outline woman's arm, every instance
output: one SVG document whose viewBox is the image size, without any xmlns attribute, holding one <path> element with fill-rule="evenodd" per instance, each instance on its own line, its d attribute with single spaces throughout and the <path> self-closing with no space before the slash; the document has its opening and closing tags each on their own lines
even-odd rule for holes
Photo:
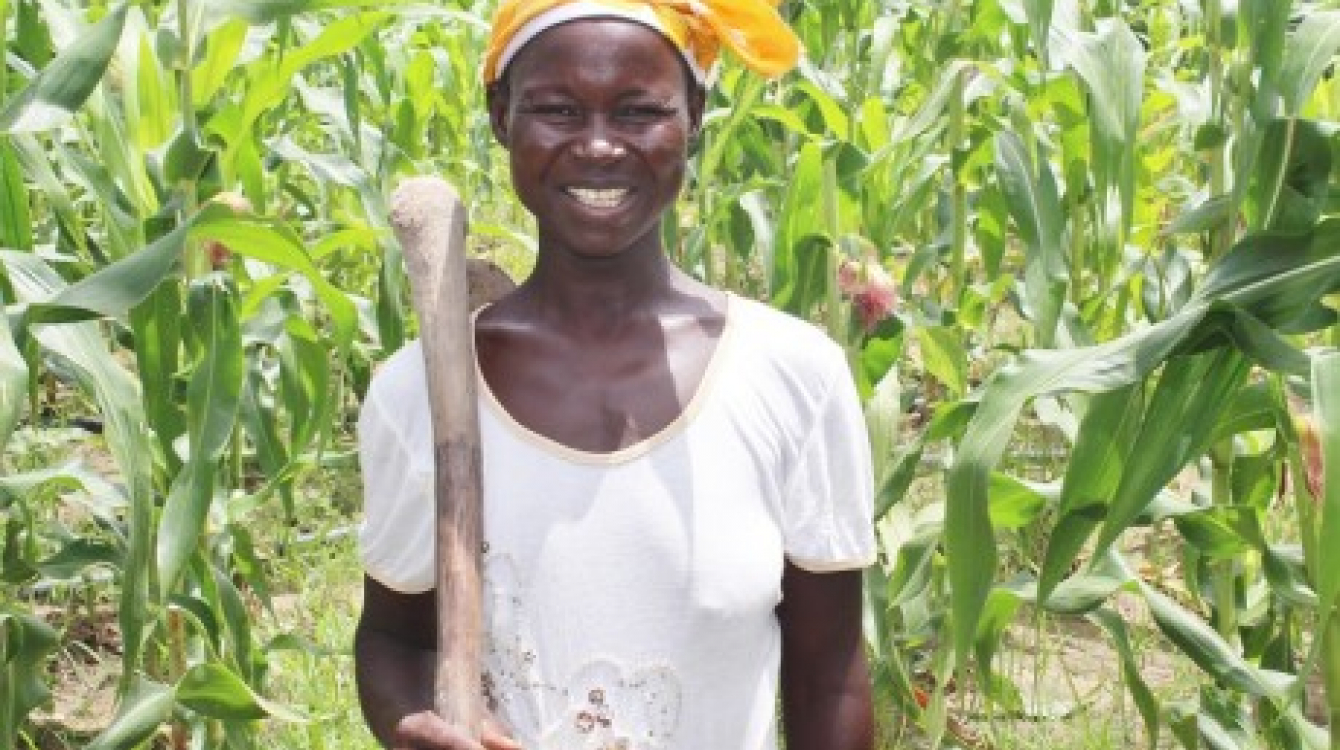
<svg viewBox="0 0 1340 750">
<path fill-rule="evenodd" d="M 782 717 L 788 750 L 873 750 L 874 736 L 871 687 L 862 633 L 862 573 L 858 570 L 814 574 L 787 563 L 783 579 L 783 601 L 778 610 L 782 636 L 781 688 L 782 692 Z"/>
<path fill-rule="evenodd" d="M 369 578 L 365 578 L 364 606 L 355 635 L 355 668 L 361 706 L 368 726 L 383 746 L 397 750 L 507 750 L 518 747 L 495 731 L 486 731 L 483 744 L 472 741 L 464 732 L 441 721 L 433 711 L 434 677 L 437 653 L 435 639 L 436 605 L 434 593 L 414 594 L 398 593 Z"/>
</svg>

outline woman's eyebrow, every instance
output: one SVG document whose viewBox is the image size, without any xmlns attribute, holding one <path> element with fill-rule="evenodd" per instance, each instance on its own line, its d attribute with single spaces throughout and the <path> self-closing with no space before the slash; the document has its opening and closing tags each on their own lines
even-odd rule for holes
<svg viewBox="0 0 1340 750">
<path fill-rule="evenodd" d="M 620 93 L 617 98 L 622 100 L 627 99 L 640 98 L 651 99 L 664 102 L 670 104 L 676 100 L 677 96 L 675 92 L 665 89 L 652 89 L 640 87 L 631 88 Z"/>
<path fill-rule="evenodd" d="M 517 90 L 518 99 L 522 101 L 532 97 L 559 95 L 570 95 L 570 91 L 568 87 L 561 83 L 556 82 L 550 83 L 546 82 L 525 85 Z"/>
</svg>

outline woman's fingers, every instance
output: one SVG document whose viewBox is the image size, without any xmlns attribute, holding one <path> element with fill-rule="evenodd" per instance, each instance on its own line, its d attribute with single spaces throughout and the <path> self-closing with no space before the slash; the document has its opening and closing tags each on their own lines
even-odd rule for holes
<svg viewBox="0 0 1340 750">
<path fill-rule="evenodd" d="M 448 724 L 431 711 L 421 711 L 404 717 L 395 728 L 393 750 L 514 750 L 514 746 L 505 745 L 493 746 L 476 742 L 460 727 Z"/>
<path fill-rule="evenodd" d="M 504 734 L 495 727 L 491 726 L 486 726 L 482 732 L 482 738 L 481 742 L 486 750 L 522 750 L 521 745 L 514 740 Z"/>
</svg>

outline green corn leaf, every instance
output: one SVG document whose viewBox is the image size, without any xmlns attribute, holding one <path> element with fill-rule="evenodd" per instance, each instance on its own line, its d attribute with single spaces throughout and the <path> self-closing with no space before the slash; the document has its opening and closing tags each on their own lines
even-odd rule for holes
<svg viewBox="0 0 1340 750">
<path fill-rule="evenodd" d="M 302 274 L 313 284 L 320 299 L 326 304 L 333 323 L 338 347 L 343 350 L 351 344 L 357 323 L 357 313 L 350 299 L 324 277 L 299 239 L 283 224 L 250 217 L 238 217 L 226 206 L 212 205 L 202 210 L 192 221 L 179 227 L 150 245 L 80 280 L 49 299 L 29 306 L 28 319 L 30 324 L 80 321 L 102 316 L 120 317 L 144 300 L 167 278 L 177 270 L 187 239 L 198 241 L 215 240 L 240 253 Z"/>
<path fill-rule="evenodd" d="M 1015 593 L 1004 588 L 996 588 L 986 603 L 986 607 L 981 620 L 977 625 L 977 661 L 990 675 L 990 667 L 1007 629 L 1023 601 Z"/>
<path fill-rule="evenodd" d="M 1047 266 L 1052 271 L 1064 270 L 1056 266 L 1061 260 L 1054 247 L 1060 241 L 1064 226 L 1056 184 L 1049 167 L 1044 164 L 1036 169 L 1027 147 L 1018 134 L 1011 132 L 1002 132 L 996 136 L 996 167 L 999 180 L 1022 241 L 1027 245 L 1036 249 L 1049 259 Z M 1052 248 L 1051 252 L 1043 252 L 1044 248 Z"/>
<path fill-rule="evenodd" d="M 1280 409 L 1275 399 L 1276 395 L 1268 384 L 1252 382 L 1238 391 L 1218 422 L 1211 442 L 1216 444 L 1241 433 L 1275 429 L 1281 416 Z"/>
<path fill-rule="evenodd" d="M 1315 121 L 1292 119 L 1273 119 L 1266 127 L 1256 165 L 1257 178 L 1252 183 L 1250 194 L 1257 217 L 1254 226 L 1267 230 L 1305 231 L 1314 225 L 1326 209 L 1332 163 L 1332 154 L 1329 141 Z"/>
<path fill-rule="evenodd" d="M 1003 132 L 996 136 L 996 174 L 1011 216 L 1027 249 L 1025 277 L 1026 285 L 1026 313 L 1032 318 L 1040 346 L 1048 349 L 1052 344 L 1066 291 L 1067 273 L 1064 249 L 1065 224 L 1055 179 L 1050 167 L 1043 161 L 1035 166 L 1026 146 L 1019 136 L 1012 132 Z"/>
<path fill-rule="evenodd" d="M 1184 702 L 1174 702 L 1169 705 L 1167 721 L 1169 729 L 1184 750 L 1200 750 L 1201 746 L 1197 718 L 1194 709 Z"/>
<path fill-rule="evenodd" d="M 1099 19 L 1096 33 L 1080 33 L 1078 43 L 1071 49 L 1072 57 L 1070 62 L 1090 93 L 1090 105 L 1096 133 L 1101 137 L 1117 143 L 1133 144 L 1138 134 L 1144 93 L 1143 84 L 1146 61 L 1145 50 L 1127 25 L 1116 19 Z"/>
<path fill-rule="evenodd" d="M 221 614 L 234 653 L 243 670 L 242 676 L 254 683 L 258 678 L 254 671 L 254 667 L 264 665 L 258 659 L 260 655 L 255 653 L 256 647 L 252 634 L 252 617 L 251 610 L 233 581 L 234 572 L 222 569 L 215 565 L 209 565 L 209 571 L 200 573 L 199 579 L 212 578 L 214 594 L 211 603 L 213 610 Z"/>
<path fill-rule="evenodd" d="M 1252 314 L 1216 305 L 1211 311 L 1208 320 L 1219 326 L 1201 340 L 1193 339 L 1184 350 L 1191 352 L 1199 351 L 1202 346 L 1218 346 L 1225 338 L 1258 365 L 1276 373 L 1306 377 L 1310 366 L 1309 358 L 1279 331 L 1267 325 Z M 1311 311 L 1305 311 L 1298 320 L 1287 326 L 1286 333 L 1305 332 L 1323 327 L 1334 317 L 1324 314 L 1314 318 Z M 1321 301 L 1316 299 L 1314 309 L 1321 312 Z M 1234 415 L 1235 417 L 1250 418 L 1250 415 Z"/>
<path fill-rule="evenodd" d="M 1178 515 L 1174 520 L 1182 539 L 1208 560 L 1225 560 L 1240 556 L 1254 547 L 1249 539 L 1244 538 L 1234 526 L 1235 519 L 1230 516 L 1236 513 L 1254 511 L 1219 507 L 1196 512 Z"/>
<path fill-rule="evenodd" d="M 241 423 L 255 448 L 257 459 L 269 483 L 258 494 L 263 496 L 276 487 L 281 492 L 286 510 L 292 508 L 293 504 L 290 496 L 290 481 L 294 463 L 281 435 L 279 416 L 276 410 L 268 405 L 270 387 L 263 372 L 256 366 L 248 373 L 246 385 L 243 390 L 240 412 Z"/>
<path fill-rule="evenodd" d="M 1212 197 L 1184 211 L 1165 228 L 1164 233 L 1168 235 L 1193 234 L 1205 232 L 1222 225 L 1233 215 L 1234 203 L 1232 196 L 1225 195 Z"/>
<path fill-rule="evenodd" d="M 0 248 L 31 252 L 33 248 L 33 235 L 34 229 L 29 204 L 29 194 L 20 165 L 18 155 L 8 139 L 0 140 Z"/>
<path fill-rule="evenodd" d="M 951 584 L 951 606 L 955 617 L 959 654 L 966 657 L 972 644 L 959 630 L 973 625 L 990 588 L 997 561 L 997 550 L 989 514 L 988 473 L 1000 460 L 1025 403 L 1038 394 L 1069 390 L 1103 391 L 1130 385 L 1167 358 L 1199 319 L 1175 317 L 1136 334 L 1101 345 L 1078 349 L 1028 351 L 1016 362 L 1000 368 L 988 382 L 959 447 L 959 453 L 948 474 L 945 531 L 946 557 Z"/>
<path fill-rule="evenodd" d="M 249 66 L 249 78 L 251 85 L 243 99 L 241 116 L 231 120 L 232 127 L 223 135 L 230 145 L 222 160 L 229 164 L 234 163 L 243 149 L 257 147 L 257 142 L 250 134 L 258 119 L 266 112 L 277 106 L 292 94 L 294 80 L 304 68 L 320 60 L 344 54 L 361 44 L 389 15 L 385 13 L 355 13 L 324 25 L 315 38 L 287 53 L 278 65 L 271 59 L 263 59 Z"/>
<path fill-rule="evenodd" d="M 874 475 L 878 477 L 884 474 L 887 464 L 892 460 L 894 449 L 899 437 L 899 426 L 902 413 L 902 391 L 897 369 L 891 367 L 887 373 L 874 387 L 864 404 L 864 413 L 874 464 Z"/>
<path fill-rule="evenodd" d="M 165 596 L 175 588 L 178 578 L 191 558 L 201 546 L 201 535 L 206 526 L 209 509 L 214 499 L 215 478 L 214 469 L 208 462 L 189 460 L 173 480 L 167 495 L 158 529 L 156 553 L 160 597 Z"/>
<path fill-rule="evenodd" d="M 1066 579 L 1053 589 L 1045 605 L 1046 611 L 1067 615 L 1080 615 L 1090 613 L 1111 599 L 1113 595 L 1125 585 L 1124 580 L 1105 573 L 1084 573 Z"/>
<path fill-rule="evenodd" d="M 1104 552 L 1152 501 L 1160 489 L 1168 484 L 1186 463 L 1208 450 L 1216 421 L 1250 371 L 1250 361 L 1233 349 L 1220 349 L 1210 354 L 1174 358 L 1165 366 L 1151 400 L 1138 436 L 1135 440 L 1117 491 L 1108 509 L 1096 546 L 1098 554 Z"/>
<path fill-rule="evenodd" d="M 0 314 L 0 449 L 3 449 L 14 429 L 27 402 L 29 378 L 27 364 L 14 343 L 7 316 Z"/>
<path fill-rule="evenodd" d="M 224 207 L 211 207 L 201 212 L 193 225 L 191 235 L 192 239 L 217 241 L 232 249 L 236 254 L 264 261 L 301 274 L 312 283 L 317 295 L 325 305 L 334 329 L 334 339 L 339 350 L 344 351 L 351 345 L 357 327 L 357 312 L 349 296 L 329 282 L 316 265 L 301 239 L 285 224 L 253 217 L 237 216 Z"/>
<path fill-rule="evenodd" d="M 912 483 L 916 478 L 927 441 L 926 436 L 922 435 L 904 444 L 885 465 L 876 485 L 876 508 L 874 516 L 876 520 L 883 519 L 896 504 L 905 497 Z"/>
<path fill-rule="evenodd" d="M 186 430 L 185 415 L 177 387 L 181 346 L 182 312 L 182 290 L 177 283 L 161 283 L 145 300 L 130 309 L 130 323 L 135 336 L 135 352 L 146 411 L 151 427 L 166 461 L 169 474 L 175 474 L 181 467 L 182 460 L 174 443 Z"/>
<path fill-rule="evenodd" d="M 1024 0 L 1023 6 L 1029 23 L 1030 36 L 1034 52 L 1045 62 L 1055 0 Z"/>
<path fill-rule="evenodd" d="M 281 366 L 281 389 L 283 403 L 290 412 L 290 436 L 289 451 L 299 453 L 309 448 L 316 435 L 330 424 L 331 387 L 328 349 L 318 334 L 306 320 L 291 316 L 285 323 L 286 334 L 279 343 Z"/>
<path fill-rule="evenodd" d="M 266 24 L 301 14 L 320 10 L 341 9 L 383 8 L 409 4 L 412 0 L 222 0 L 214 5 L 213 12 L 237 16 L 256 24 Z"/>
<path fill-rule="evenodd" d="M 86 243 L 79 220 L 69 188 L 60 181 L 52 167 L 51 160 L 37 137 L 31 134 L 18 134 L 8 139 L 13 148 L 23 173 L 34 188 L 48 203 L 55 216 L 56 222 L 66 236 L 70 237 L 75 247 L 82 251 L 86 249 Z"/>
<path fill-rule="evenodd" d="M 253 530 L 243 524 L 233 523 L 228 525 L 228 534 L 233 545 L 234 566 L 231 573 L 238 581 L 237 585 L 248 587 L 251 593 L 255 595 L 266 609 L 273 612 L 273 599 L 268 579 L 269 567 L 258 552 Z M 225 581 L 232 587 L 232 580 L 216 567 L 216 586 L 223 589 Z M 244 633 L 248 647 L 251 642 L 249 630 Z M 238 653 L 245 653 L 247 649 L 241 649 Z M 240 632 L 234 629 L 235 634 Z"/>
<path fill-rule="evenodd" d="M 133 750 L 153 736 L 170 717 L 175 700 L 172 689 L 167 686 L 137 677 L 131 684 L 130 690 L 123 695 L 116 716 L 109 727 L 100 734 L 87 746 L 86 750 Z"/>
<path fill-rule="evenodd" d="M 222 643 L 218 619 L 208 602 L 199 597 L 182 594 L 175 594 L 168 598 L 168 606 L 169 610 L 187 618 L 194 629 L 205 637 L 212 653 L 216 653 L 222 649 Z"/>
<path fill-rule="evenodd" d="M 190 439 L 190 454 L 186 465 L 174 481 L 164 508 L 158 540 L 157 559 L 161 592 L 165 595 L 172 590 L 183 568 L 197 549 L 213 501 L 220 458 L 230 443 L 239 408 L 245 366 L 234 291 L 230 282 L 217 274 L 194 284 L 190 293 L 189 316 L 197 327 L 196 333 L 204 354 L 192 374 L 187 393 L 187 420 Z"/>
<path fill-rule="evenodd" d="M 234 70 L 239 55 L 245 43 L 249 26 L 245 20 L 234 19 L 221 24 L 210 32 L 203 59 L 192 71 L 192 92 L 195 107 L 200 108 L 207 106 L 219 92 L 230 73 Z"/>
<path fill-rule="evenodd" d="M 85 538 L 76 538 L 63 545 L 59 550 L 39 562 L 37 568 L 44 578 L 56 580 L 74 580 L 91 566 L 104 565 L 116 570 L 124 567 L 124 550 L 119 546 L 109 542 Z"/>
<path fill-rule="evenodd" d="M 161 283 L 175 272 L 189 232 L 188 225 L 180 227 L 139 251 L 132 253 L 67 287 L 46 301 L 29 306 L 28 316 L 29 324 L 64 323 L 104 317 L 121 317 L 151 294 Z"/>
<path fill-rule="evenodd" d="M 1134 217 L 1136 198 L 1136 164 L 1140 148 L 1139 131 L 1145 94 L 1144 89 L 1147 56 L 1143 46 L 1123 20 L 1115 18 L 1097 20 L 1095 33 L 1079 32 L 1077 43 L 1070 49 L 1070 62 L 1089 93 L 1088 103 L 1093 135 L 1091 166 L 1101 208 L 1114 196 L 1120 196 L 1120 216 L 1110 215 L 1111 211 L 1103 207 L 1104 216 L 1100 221 L 1100 238 L 1112 251 L 1119 252 Z"/>
<path fill-rule="evenodd" d="M 717 172 L 724 160 L 729 149 L 737 146 L 737 136 L 756 107 L 765 87 L 763 80 L 747 76 L 739 85 L 731 105 L 722 113 L 724 120 L 720 126 L 711 128 L 709 145 L 698 163 L 697 180 L 713 180 L 717 178 Z M 704 120 L 711 120 L 710 114 Z"/>
<path fill-rule="evenodd" d="M 1313 362 L 1312 377 L 1312 391 L 1322 458 L 1322 493 L 1318 499 L 1321 505 L 1320 542 L 1318 546 L 1318 562 L 1316 566 L 1317 592 L 1320 602 L 1321 623 L 1333 618 L 1340 591 L 1340 352 L 1331 352 L 1316 357 Z"/>
<path fill-rule="evenodd" d="M 990 515 L 992 526 L 997 529 L 1008 530 L 1019 529 L 1033 522 L 1056 498 L 1056 492 L 1050 487 L 1033 482 L 1029 482 L 1000 472 L 993 472 L 990 485 L 990 494 L 991 498 Z"/>
<path fill-rule="evenodd" d="M 244 368 L 240 327 L 236 312 L 236 292 L 230 279 L 218 273 L 192 284 L 188 306 L 189 319 L 198 327 L 196 331 L 204 356 L 193 375 L 187 391 L 191 460 L 217 461 L 229 446 L 236 417 Z"/>
<path fill-rule="evenodd" d="M 1297 30 L 1288 39 L 1280 75 L 1280 86 L 1286 116 L 1295 117 L 1299 116 L 1326 69 L 1333 64 L 1335 56 L 1340 49 L 1340 11 L 1326 10 L 1306 12 Z"/>
<path fill-rule="evenodd" d="M 1243 0 L 1239 7 L 1239 15 L 1243 30 L 1252 47 L 1251 58 L 1259 73 L 1256 94 L 1251 104 L 1254 117 L 1259 121 L 1267 121 L 1274 112 L 1277 106 L 1281 82 L 1280 76 L 1284 57 L 1290 18 L 1293 12 L 1293 4 L 1274 0 Z"/>
<path fill-rule="evenodd" d="M 271 717 L 300 723 L 305 720 L 293 712 L 271 703 L 255 693 L 241 678 L 222 664 L 211 662 L 197 665 L 188 670 L 176 686 L 176 699 L 183 705 L 203 715 L 227 721 L 248 721 Z"/>
<path fill-rule="evenodd" d="M 31 325 L 30 332 L 44 352 L 66 364 L 78 385 L 97 405 L 104 422 L 107 445 L 120 473 L 129 505 L 125 518 L 129 531 L 125 566 L 122 572 L 121 605 L 118 610 L 123 638 L 124 681 L 129 682 L 138 666 L 154 593 L 149 590 L 149 567 L 152 563 L 155 501 L 152 489 L 152 459 L 145 447 L 152 439 L 148 431 L 137 382 L 108 349 L 98 323 L 81 322 L 56 325 Z M 33 308 L 66 292 L 70 288 L 43 260 L 32 254 L 0 251 L 0 260 L 20 301 Z"/>
<path fill-rule="evenodd" d="M 176 689 L 177 699 L 183 705 L 206 716 L 231 721 L 245 721 L 263 719 L 267 714 L 258 697 L 241 679 L 223 665 L 214 663 L 196 665 L 184 675 Z"/>
<path fill-rule="evenodd" d="M 1247 662 L 1198 616 L 1188 611 L 1151 587 L 1140 583 L 1140 589 L 1159 628 L 1179 650 L 1215 680 L 1235 690 L 1257 697 L 1283 699 L 1292 687 L 1292 679 L 1285 675 L 1262 671 Z"/>
<path fill-rule="evenodd" d="M 989 514 L 988 483 L 990 470 L 999 462 L 1025 404 L 1037 395 L 1071 391 L 1098 392 L 1113 390 L 1138 382 L 1189 342 L 1209 342 L 1211 331 L 1222 330 L 1222 320 L 1210 314 L 1213 309 L 1230 316 L 1234 308 L 1222 306 L 1222 301 L 1242 306 L 1266 323 L 1292 322 L 1323 295 L 1340 287 L 1340 255 L 1333 252 L 1337 222 L 1326 220 L 1312 233 L 1301 235 L 1263 234 L 1245 240 L 1213 267 L 1188 304 L 1172 316 L 1152 326 L 1099 345 L 1072 349 L 1026 351 L 1018 360 L 997 370 L 987 383 L 948 474 L 945 541 L 957 651 L 965 661 L 973 645 L 962 629 L 973 626 L 988 594 L 998 557 Z M 1112 541 L 1149 501 L 1148 488 L 1165 473 L 1172 445 L 1144 443 L 1140 449 L 1157 460 L 1154 467 L 1144 467 L 1125 483 L 1119 512 L 1107 518 L 1105 544 Z M 1207 404 L 1227 403 L 1222 382 L 1196 398 Z M 1182 435 L 1167 424 L 1150 428 L 1166 435 Z M 1206 427 L 1204 414 L 1196 415 L 1193 436 Z"/>
<path fill-rule="evenodd" d="M 30 711 L 46 703 L 51 695 L 48 685 L 47 658 L 60 646 L 60 637 L 49 625 L 28 613 L 13 609 L 7 603 L 0 611 L 0 675 L 4 680 L 5 689 L 0 692 L 0 700 L 9 704 L 0 706 L 0 716 L 7 716 L 13 720 L 22 721 Z M 13 726 L 0 726 L 0 741 L 16 741 Z"/>
<path fill-rule="evenodd" d="M 121 36 L 129 5 L 122 4 L 108 14 L 81 37 L 63 50 L 21 91 L 0 107 L 0 133 L 20 133 L 50 130 L 61 125 L 79 109 L 102 79 Z"/>
<path fill-rule="evenodd" d="M 820 207 L 825 205 L 822 148 L 818 143 L 808 142 L 801 149 L 783 208 L 771 272 L 772 303 L 780 308 L 802 317 L 808 316 L 814 304 L 824 297 L 827 283 L 828 253 L 833 252 L 833 238 L 828 235 Z"/>
<path fill-rule="evenodd" d="M 1318 605 L 1318 599 L 1308 580 L 1308 576 L 1301 549 L 1267 544 L 1262 546 L 1262 566 L 1273 594 L 1298 607 L 1308 609 L 1315 609 Z"/>
<path fill-rule="evenodd" d="M 320 185 L 336 185 L 353 188 L 358 192 L 364 208 L 369 216 L 384 216 L 386 212 L 385 199 L 366 171 L 345 155 L 336 153 L 314 153 L 302 148 L 288 138 L 278 138 L 268 145 L 272 153 L 307 169 Z"/>
<path fill-rule="evenodd" d="M 134 108 L 130 125 L 131 135 L 141 149 L 152 149 L 164 143 L 170 135 L 174 117 L 171 78 L 159 63 L 146 30 L 140 37 L 137 53 L 134 60 L 136 75 L 128 82 L 133 84 L 133 91 L 127 91 L 127 105 Z"/>
<path fill-rule="evenodd" d="M 920 350 L 920 355 L 927 372 L 947 388 L 954 397 L 961 398 L 967 391 L 967 379 L 968 357 L 961 341 L 961 333 L 958 329 L 942 326 L 916 329 L 916 335 Z"/>
<path fill-rule="evenodd" d="M 896 553 L 896 560 L 893 570 L 886 582 L 886 607 L 890 609 L 914 603 L 923 598 L 931 581 L 932 567 L 936 551 L 938 528 L 934 528 L 926 533 L 919 534 L 900 546 Z"/>
<path fill-rule="evenodd" d="M 851 135 L 850 119 L 836 99 L 835 99 L 812 81 L 804 80 L 797 84 L 795 88 L 797 92 L 805 94 L 821 115 L 825 128 L 825 134 L 845 142 L 849 140 Z"/>
<path fill-rule="evenodd" d="M 1340 221 L 1328 218 L 1311 231 L 1303 233 L 1263 232 L 1246 237 L 1209 269 L 1187 306 L 1188 311 L 1213 301 L 1220 300 L 1245 309 L 1266 325 L 1293 333 L 1309 332 L 1293 328 L 1295 323 L 1306 320 L 1321 298 L 1335 290 L 1340 281 L 1340 254 L 1334 250 L 1340 239 Z"/>
<path fill-rule="evenodd" d="M 936 126 L 943 126 L 950 101 L 954 94 L 960 91 L 960 77 L 970 64 L 960 59 L 949 63 L 936 73 L 938 77 L 934 88 L 924 103 L 912 117 L 899 123 L 890 139 L 896 144 L 915 141 Z"/>
<path fill-rule="evenodd" d="M 1070 456 L 1063 482 L 1058 511 L 1060 516 L 1050 535 L 1039 584 L 1039 598 L 1045 602 L 1070 569 L 1092 532 L 1101 522 L 1121 480 L 1143 412 L 1141 389 L 1128 386 L 1095 395 L 1089 402 Z"/>
<path fill-rule="evenodd" d="M 0 509 L 19 500 L 31 500 L 64 492 L 82 491 L 91 496 L 116 504 L 122 503 L 123 499 L 118 489 L 99 475 L 71 462 L 63 466 L 48 467 L 31 471 L 11 473 L 0 477 Z"/>
<path fill-rule="evenodd" d="M 1068 615 L 1085 615 L 1100 607 L 1121 589 L 1130 587 L 1132 576 L 1125 561 L 1116 552 L 1109 550 L 1106 554 L 1094 560 L 1086 571 L 1068 577 L 1052 589 L 1044 603 L 1039 598 L 1040 589 L 1035 581 L 1021 578 L 1004 585 L 1024 600 L 1051 612 Z"/>
<path fill-rule="evenodd" d="M 1148 749 L 1157 748 L 1161 725 L 1159 701 L 1142 677 L 1142 665 L 1136 657 L 1125 621 L 1114 611 L 1104 608 L 1089 613 L 1086 618 L 1103 628 L 1108 634 L 1111 642 L 1117 653 L 1121 669 L 1122 680 L 1135 703 L 1144 724 Z"/>
</svg>

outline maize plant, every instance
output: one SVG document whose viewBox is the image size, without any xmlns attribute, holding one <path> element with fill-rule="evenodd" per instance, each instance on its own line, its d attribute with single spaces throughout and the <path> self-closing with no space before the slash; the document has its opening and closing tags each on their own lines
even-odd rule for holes
<svg viewBox="0 0 1340 750">
<path fill-rule="evenodd" d="M 1024 709 L 1021 687 L 997 665 L 1008 628 L 1042 616 L 1088 621 L 1109 636 L 1147 746 L 1340 748 L 1340 663 L 1340 325 L 1340 206 L 1334 186 L 1340 145 L 1340 9 L 1332 2 L 1291 0 L 789 0 L 781 6 L 807 48 L 801 69 L 778 83 L 760 83 L 726 64 L 713 88 L 684 197 L 664 232 L 677 261 L 691 272 L 817 322 L 843 343 L 864 398 L 876 464 L 882 561 L 867 577 L 867 634 L 884 711 L 914 722 L 934 743 L 969 743 L 951 685 L 1003 713 Z M 91 748 L 262 746 L 263 720 L 305 722 L 302 712 L 269 699 L 273 652 L 295 640 L 257 635 L 274 596 L 269 575 L 290 532 L 261 529 L 262 518 L 302 519 L 301 484 L 334 464 L 373 365 L 413 335 L 400 254 L 386 230 L 385 194 L 409 173 L 444 173 L 470 201 L 476 247 L 530 249 L 524 212 L 510 195 L 476 75 L 493 3 L 338 0 L 0 1 L 0 304 L 0 708 L 0 746 L 34 747 L 30 713 L 49 703 L 49 658 L 62 639 L 36 608 L 49 586 L 100 587 L 114 597 L 121 646 L 117 710 Z M 72 408 L 88 410 L 105 463 L 33 460 L 10 446 L 57 426 Z M 1148 625 L 1201 676 L 1194 694 L 1162 695 L 1144 680 L 1134 633 Z M 1130 539 L 1153 531 L 1171 537 L 1181 581 L 1152 578 L 1130 559 Z M 1303 686 L 1316 674 L 1324 687 L 1326 726 L 1306 717 Z M 1026 464 L 1039 431 L 1060 456 L 1040 473 Z M 908 488 L 928 481 L 939 490 L 921 498 Z M 1137 620 L 1118 601 L 1141 603 Z"/>
</svg>

